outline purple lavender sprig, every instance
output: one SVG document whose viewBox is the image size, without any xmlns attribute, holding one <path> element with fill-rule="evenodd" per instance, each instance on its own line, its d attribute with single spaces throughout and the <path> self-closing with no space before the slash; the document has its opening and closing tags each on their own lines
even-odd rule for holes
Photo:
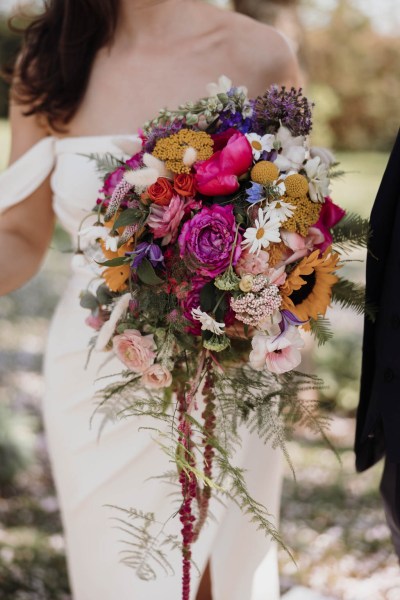
<svg viewBox="0 0 400 600">
<path fill-rule="evenodd" d="M 264 95 L 256 98 L 254 106 L 253 119 L 253 128 L 258 134 L 275 133 L 281 124 L 288 128 L 293 136 L 308 135 L 312 128 L 312 109 L 314 105 L 302 94 L 302 88 L 298 89 L 292 87 L 290 91 L 286 91 L 285 87 L 272 86 Z"/>
</svg>

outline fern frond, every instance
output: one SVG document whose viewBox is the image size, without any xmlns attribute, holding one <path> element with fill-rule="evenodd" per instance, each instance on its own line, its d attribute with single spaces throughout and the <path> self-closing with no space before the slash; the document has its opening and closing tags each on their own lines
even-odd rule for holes
<svg viewBox="0 0 400 600">
<path fill-rule="evenodd" d="M 101 154 L 97 153 L 92 153 L 88 154 L 79 154 L 96 163 L 96 169 L 99 174 L 105 176 L 117 169 L 119 167 L 124 165 L 125 163 L 115 157 L 110 153 Z"/>
<path fill-rule="evenodd" d="M 348 253 L 357 248 L 366 248 L 371 234 L 370 228 L 368 220 L 363 218 L 357 214 L 352 213 L 348 213 L 333 230 L 333 243 L 334 249 L 340 252 Z"/>
<path fill-rule="evenodd" d="M 343 308 L 349 308 L 353 310 L 358 314 L 364 314 L 366 306 L 365 303 L 365 288 L 362 284 L 358 284 L 343 278 L 339 278 L 339 281 L 332 287 L 332 301 L 338 304 Z"/>
<path fill-rule="evenodd" d="M 333 337 L 333 331 L 332 333 L 330 322 L 327 318 L 319 316 L 318 319 L 311 319 L 310 322 L 311 333 L 315 338 L 317 340 L 318 346 L 324 345 L 326 343 Z"/>
</svg>

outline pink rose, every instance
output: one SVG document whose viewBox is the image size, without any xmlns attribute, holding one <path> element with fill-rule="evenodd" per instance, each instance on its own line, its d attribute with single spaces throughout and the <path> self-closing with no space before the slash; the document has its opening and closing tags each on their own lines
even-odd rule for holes
<svg viewBox="0 0 400 600">
<path fill-rule="evenodd" d="M 257 333 L 252 340 L 252 350 L 249 356 L 250 366 L 256 370 L 262 370 L 266 369 L 273 373 L 280 374 L 293 370 L 301 363 L 301 354 L 300 349 L 305 345 L 296 327 L 289 327 L 285 332 L 278 336 L 268 336 L 262 333 Z"/>
<path fill-rule="evenodd" d="M 216 152 L 207 160 L 199 162 L 194 165 L 196 172 L 196 186 L 199 192 L 207 196 L 222 195 L 228 195 L 236 191 L 239 187 L 238 176 L 242 175 L 248 171 L 252 164 L 253 159 L 251 147 L 246 137 L 241 132 L 234 132 L 229 138 L 224 148 Z"/>
<path fill-rule="evenodd" d="M 331 230 L 345 215 L 346 211 L 337 205 L 333 203 L 330 197 L 325 197 L 325 202 L 322 206 L 318 222 L 312 227 L 319 229 L 323 235 L 325 239 L 322 243 L 318 244 L 318 248 L 323 252 L 331 245 L 333 240 Z"/>
<path fill-rule="evenodd" d="M 155 351 L 156 347 L 153 335 L 142 335 L 138 330 L 132 329 L 127 329 L 122 334 L 116 335 L 113 339 L 113 347 L 116 354 L 121 361 L 132 371 L 136 373 L 144 373 L 153 364 L 156 357 Z"/>
<path fill-rule="evenodd" d="M 158 389 L 168 387 L 172 384 L 172 376 L 169 370 L 165 367 L 159 364 L 153 364 L 142 376 L 141 381 L 145 387 L 152 389 Z"/>
<path fill-rule="evenodd" d="M 251 254 L 247 248 L 242 250 L 242 253 L 235 267 L 236 273 L 240 276 L 247 274 L 257 275 L 262 274 L 266 274 L 269 269 L 269 253 L 264 250 L 260 250 L 258 254 L 252 253 Z"/>
</svg>

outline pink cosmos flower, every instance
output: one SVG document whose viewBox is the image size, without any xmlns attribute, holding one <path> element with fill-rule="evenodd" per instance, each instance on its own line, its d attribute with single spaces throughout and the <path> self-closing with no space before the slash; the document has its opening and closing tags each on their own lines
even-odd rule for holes
<svg viewBox="0 0 400 600">
<path fill-rule="evenodd" d="M 172 384 L 172 376 L 170 371 L 165 367 L 159 364 L 153 364 L 142 376 L 141 381 L 145 387 L 152 389 L 159 389 L 163 388 L 168 387 Z"/>
<path fill-rule="evenodd" d="M 317 247 L 323 252 L 332 244 L 333 238 L 330 230 L 346 215 L 346 211 L 337 205 L 333 203 L 330 197 L 325 197 L 325 202 L 322 206 L 318 222 L 313 226 L 321 231 L 324 237 L 324 241 L 318 244 Z"/>
<path fill-rule="evenodd" d="M 199 162 L 194 165 L 196 172 L 196 186 L 199 192 L 207 196 L 222 195 L 228 195 L 236 191 L 239 187 L 238 176 L 244 174 L 251 167 L 253 159 L 251 146 L 245 136 L 239 132 L 234 132 L 229 138 L 224 148 L 216 152 L 207 160 Z"/>
<path fill-rule="evenodd" d="M 122 334 L 116 335 L 113 339 L 113 347 L 116 354 L 121 361 L 132 371 L 136 373 L 143 373 L 149 369 L 154 362 L 156 356 L 155 352 L 156 348 L 153 335 L 151 334 L 143 336 L 138 330 L 132 329 L 127 329 Z"/>
<path fill-rule="evenodd" d="M 154 238 L 163 238 L 161 244 L 165 245 L 176 242 L 179 226 L 188 208 L 193 202 L 193 198 L 183 198 L 174 194 L 168 206 L 161 206 L 153 203 L 150 208 L 150 213 L 146 224 L 153 230 Z"/>
<path fill-rule="evenodd" d="M 280 374 L 293 370 L 301 363 L 301 354 L 300 349 L 304 346 L 304 342 L 299 333 L 296 327 L 289 327 L 284 333 L 278 336 L 268 336 L 262 333 L 256 333 L 252 340 L 252 350 L 249 357 L 250 365 L 256 370 L 261 370 L 266 369 L 273 373 Z"/>
</svg>

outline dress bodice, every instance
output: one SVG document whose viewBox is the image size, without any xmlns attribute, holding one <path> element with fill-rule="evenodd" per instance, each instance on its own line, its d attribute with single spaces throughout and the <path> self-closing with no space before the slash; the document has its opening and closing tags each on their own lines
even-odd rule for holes
<svg viewBox="0 0 400 600">
<path fill-rule="evenodd" d="M 47 137 L 36 144 L 0 175 L 0 212 L 26 199 L 51 174 L 51 185 L 53 193 L 53 203 L 54 211 L 61 224 L 75 241 L 82 220 L 94 207 L 102 183 L 95 161 L 88 158 L 90 154 L 102 155 L 110 153 L 119 158 L 125 159 L 131 154 L 130 149 L 138 138 L 137 135 L 108 135 L 104 136 L 88 136 L 63 138 Z"/>
</svg>

